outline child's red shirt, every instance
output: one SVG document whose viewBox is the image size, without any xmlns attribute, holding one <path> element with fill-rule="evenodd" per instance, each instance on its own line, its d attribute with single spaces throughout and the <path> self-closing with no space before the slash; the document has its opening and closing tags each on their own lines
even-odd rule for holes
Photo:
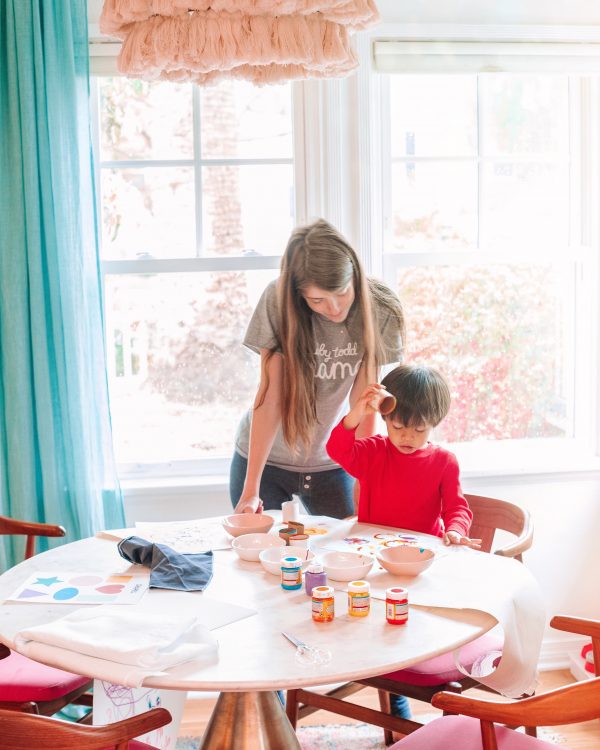
<svg viewBox="0 0 600 750">
<path fill-rule="evenodd" d="M 467 537 L 472 519 L 472 513 L 462 493 L 457 459 L 451 452 L 429 443 L 422 449 L 410 454 L 401 454 L 388 438 L 380 435 L 362 439 L 355 439 L 355 430 L 346 430 L 341 421 L 331 433 L 327 446 L 329 456 L 360 482 L 358 521 L 413 530 L 441 537 L 445 531 L 454 530 Z"/>
</svg>

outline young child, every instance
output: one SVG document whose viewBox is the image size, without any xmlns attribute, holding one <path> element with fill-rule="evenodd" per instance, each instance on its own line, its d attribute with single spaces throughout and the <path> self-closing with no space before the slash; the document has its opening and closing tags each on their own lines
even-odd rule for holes
<svg viewBox="0 0 600 750">
<path fill-rule="evenodd" d="M 378 384 L 369 385 L 351 410 L 333 430 L 327 444 L 328 455 L 360 482 L 358 521 L 408 529 L 442 537 L 445 544 L 464 544 L 477 549 L 481 541 L 468 538 L 472 514 L 462 493 L 456 457 L 450 452 L 429 442 L 430 433 L 447 415 L 450 405 L 450 395 L 447 382 L 438 371 L 430 367 L 404 364 L 395 368 Z M 396 408 L 386 417 L 387 437 L 380 435 L 356 440 L 355 432 L 363 418 L 374 411 L 383 388 L 396 398 Z"/>
</svg>

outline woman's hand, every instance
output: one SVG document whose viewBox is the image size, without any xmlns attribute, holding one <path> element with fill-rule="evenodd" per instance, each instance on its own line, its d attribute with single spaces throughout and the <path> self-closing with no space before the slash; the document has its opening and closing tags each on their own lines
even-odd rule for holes
<svg viewBox="0 0 600 750">
<path fill-rule="evenodd" d="M 251 495 L 247 497 L 242 496 L 238 502 L 234 510 L 234 513 L 257 513 L 259 514 L 263 512 L 263 503 L 258 495 Z"/>
<path fill-rule="evenodd" d="M 474 549 L 481 549 L 481 539 L 472 539 L 462 535 L 456 531 L 450 530 L 444 534 L 443 541 L 445 545 L 460 545 L 467 546 Z"/>
</svg>

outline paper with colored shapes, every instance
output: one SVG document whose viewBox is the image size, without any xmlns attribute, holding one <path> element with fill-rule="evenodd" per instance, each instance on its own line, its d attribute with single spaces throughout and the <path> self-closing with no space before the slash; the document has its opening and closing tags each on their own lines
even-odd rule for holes
<svg viewBox="0 0 600 750">
<path fill-rule="evenodd" d="M 106 575 L 73 571 L 56 573 L 52 572 L 39 572 L 29 577 L 7 600 L 27 603 L 83 604 L 132 604 L 138 602 L 148 589 L 149 581 L 148 576 L 118 575 Z"/>
</svg>

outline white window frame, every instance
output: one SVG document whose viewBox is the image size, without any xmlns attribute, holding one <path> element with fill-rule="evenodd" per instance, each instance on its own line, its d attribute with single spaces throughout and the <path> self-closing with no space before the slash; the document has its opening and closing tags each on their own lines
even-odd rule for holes
<svg viewBox="0 0 600 750">
<path fill-rule="evenodd" d="M 281 255 L 254 254 L 231 256 L 202 256 L 202 200 L 200 174 L 203 166 L 279 164 L 292 165 L 294 172 L 295 215 L 297 224 L 305 221 L 307 214 L 307 195 L 305 162 L 306 140 L 304 132 L 305 112 L 305 94 L 302 85 L 292 84 L 293 158 L 201 158 L 199 145 L 200 131 L 195 127 L 194 138 L 194 156 L 188 159 L 166 160 L 135 160 L 109 161 L 100 159 L 100 143 L 97 77 L 118 75 L 115 61 L 119 46 L 111 43 L 92 43 L 91 48 L 91 74 L 90 91 L 91 129 L 94 154 L 94 173 L 97 210 L 97 216 L 101 217 L 101 169 L 110 167 L 131 168 L 162 166 L 193 167 L 195 178 L 196 256 L 192 257 L 169 259 L 100 259 L 100 267 L 103 301 L 106 280 L 110 275 L 183 273 L 205 273 L 223 271 L 245 271 L 278 269 Z M 161 463 L 118 463 L 118 473 L 121 480 L 143 481 L 147 479 L 161 481 L 165 478 L 186 477 L 211 477 L 227 475 L 230 457 L 208 457 L 195 460 L 172 461 Z M 195 126 L 200 122 L 200 89 L 194 85 L 192 99 Z"/>
<path fill-rule="evenodd" d="M 580 194 L 579 212 L 572 212 L 570 259 L 573 263 L 575 291 L 575 309 L 573 378 L 575 439 L 489 441 L 483 447 L 472 444 L 453 445 L 465 476 L 551 475 L 557 472 L 584 473 L 600 469 L 600 353 L 598 343 L 600 332 L 600 216 L 598 200 L 600 193 L 600 120 L 600 80 L 596 75 L 583 78 L 577 98 L 576 115 L 581 123 L 570 149 L 581 149 L 581 170 L 571 174 L 572 187 Z M 416 56 L 406 67 L 407 72 L 427 72 L 434 69 L 430 54 L 435 47 L 443 64 L 459 49 L 465 50 L 465 42 L 488 40 L 477 52 L 483 53 L 488 43 L 499 66 L 502 56 L 518 53 L 528 58 L 540 49 L 534 45 L 547 41 L 544 53 L 561 51 L 561 66 L 568 57 L 564 46 L 556 47 L 556 43 L 580 42 L 582 38 L 590 42 L 584 52 L 592 57 L 581 67 L 600 71 L 600 40 L 592 35 L 577 36 L 578 30 L 514 27 L 438 26 L 387 24 L 359 37 L 358 47 L 361 64 L 355 83 L 357 99 L 357 150 L 362 174 L 368 174 L 369 189 L 355 192 L 356 209 L 361 221 L 360 236 L 368 253 L 366 264 L 374 274 L 393 279 L 396 269 L 416 264 L 469 263 L 475 258 L 468 253 L 385 253 L 384 210 L 387 188 L 384 167 L 390 157 L 385 145 L 389 140 L 389 119 L 386 115 L 386 87 L 384 76 L 374 72 L 374 48 L 378 41 L 401 40 Z M 494 262 L 493 252 L 482 257 L 478 252 L 477 261 Z M 540 461 L 539 445 L 544 445 L 545 457 Z M 506 64 L 506 69 L 516 71 L 518 66 Z M 547 72 L 557 70 L 550 65 Z"/>
<path fill-rule="evenodd" d="M 447 42 L 486 40 L 490 42 L 571 41 L 599 42 L 598 32 L 584 28 L 453 25 L 427 25 L 385 24 L 355 37 L 361 67 L 354 75 L 342 80 L 310 80 L 293 84 L 293 122 L 297 223 L 301 223 L 322 216 L 338 226 L 355 246 L 368 272 L 381 278 L 396 261 L 383 255 L 384 238 L 382 205 L 385 194 L 382 170 L 382 156 L 386 122 L 380 115 L 384 96 L 381 76 L 372 71 L 373 43 L 376 39 L 433 40 Z M 593 124 L 581 130 L 582 145 L 589 158 L 583 159 L 582 173 L 576 176 L 586 200 L 582 200 L 581 230 L 582 246 L 577 267 L 577 318 L 586 322 L 577 328 L 575 345 L 580 356 L 575 364 L 577 394 L 575 420 L 579 441 L 573 441 L 569 453 L 564 451 L 566 440 L 557 445 L 558 454 L 548 454 L 545 465 L 525 464 L 523 450 L 512 440 L 513 446 L 492 445 L 485 456 L 458 451 L 464 476 L 518 478 L 562 475 L 571 478 L 600 471 L 600 349 L 598 341 L 600 333 L 600 215 L 596 209 L 600 200 L 600 81 L 591 77 L 582 88 L 580 105 L 583 121 Z M 191 483 L 190 477 L 198 477 L 197 482 L 213 489 L 226 486 L 229 458 L 163 464 L 119 466 L 121 479 L 133 481 L 139 489 L 153 484 L 161 489 L 181 487 Z M 195 258 L 176 261 L 142 261 L 104 261 L 101 265 L 102 274 L 129 271 L 127 264 L 134 263 L 130 270 L 164 272 L 168 263 L 174 271 L 218 271 L 218 258 Z M 115 75 L 118 44 L 92 44 L 92 75 Z M 253 256 L 225 259 L 230 269 L 277 268 L 279 256 Z M 587 351 L 585 369 L 579 358 Z"/>
</svg>

